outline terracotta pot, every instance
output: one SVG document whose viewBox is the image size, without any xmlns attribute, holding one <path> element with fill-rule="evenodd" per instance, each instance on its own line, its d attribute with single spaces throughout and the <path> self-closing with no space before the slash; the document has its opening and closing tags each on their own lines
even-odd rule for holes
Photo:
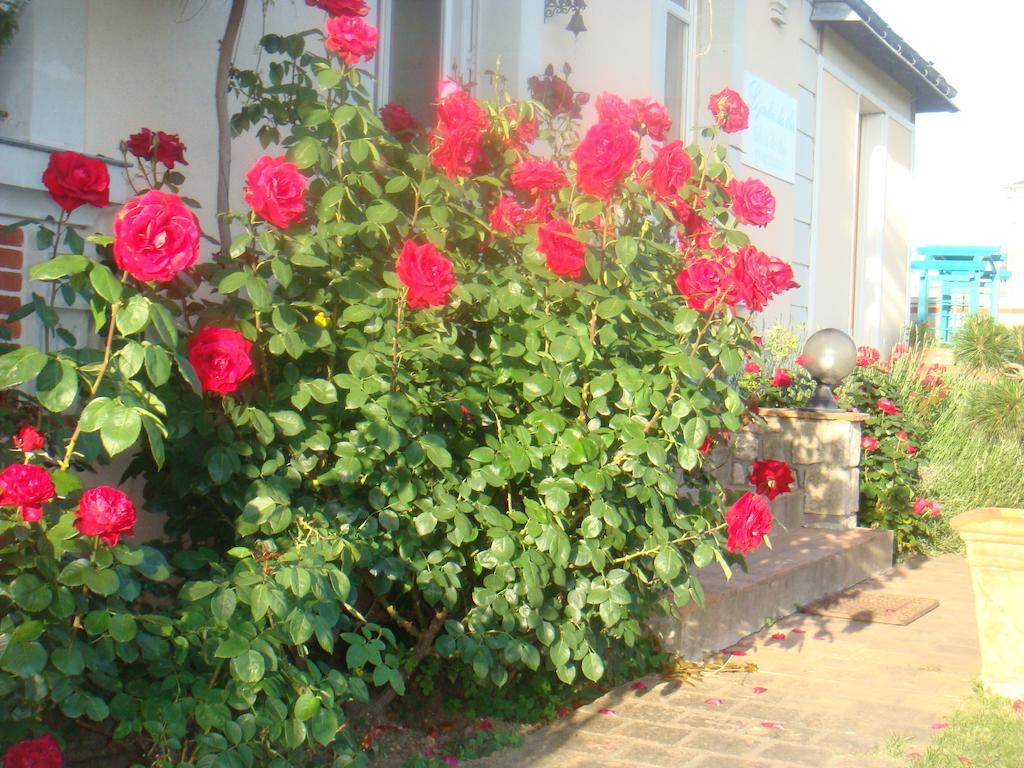
<svg viewBox="0 0 1024 768">
<path fill-rule="evenodd" d="M 1012 699 L 1024 697 L 1024 602 L 1024 509 L 983 508 L 960 515 L 950 523 L 965 541 L 975 596 L 979 638 L 982 660 L 982 683 L 988 691 Z"/>
</svg>

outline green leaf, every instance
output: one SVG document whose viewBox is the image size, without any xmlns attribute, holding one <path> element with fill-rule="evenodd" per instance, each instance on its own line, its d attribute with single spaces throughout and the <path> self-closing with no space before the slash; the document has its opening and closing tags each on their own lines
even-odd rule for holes
<svg viewBox="0 0 1024 768">
<path fill-rule="evenodd" d="M 265 673 L 265 662 L 263 656 L 257 651 L 249 650 L 231 659 L 230 668 L 233 677 L 243 683 L 254 684 L 262 680 Z"/>
<path fill-rule="evenodd" d="M 420 440 L 420 444 L 428 460 L 440 469 L 445 469 L 452 466 L 452 459 L 451 455 L 447 449 L 445 439 L 436 433 L 431 433 L 423 436 Z"/>
<path fill-rule="evenodd" d="M 43 645 L 37 642 L 32 642 L 8 646 L 6 653 L 0 659 L 0 668 L 17 677 L 27 678 L 39 674 L 45 667 L 47 660 L 47 653 Z"/>
<path fill-rule="evenodd" d="M 85 666 L 84 658 L 81 650 L 77 644 L 71 647 L 59 647 L 54 649 L 50 655 L 50 660 L 54 667 L 65 675 L 73 676 L 81 674 L 84 670 Z"/>
<path fill-rule="evenodd" d="M 142 424 L 141 416 L 132 408 L 117 404 L 116 403 L 106 415 L 100 427 L 100 434 L 102 443 L 108 454 L 112 457 L 126 450 L 134 445 L 140 435 Z"/>
<path fill-rule="evenodd" d="M 710 564 L 715 559 L 715 551 L 712 546 L 705 542 L 700 544 L 695 548 L 693 556 L 694 565 L 700 569 Z"/>
<path fill-rule="evenodd" d="M 36 381 L 37 395 L 40 403 L 51 412 L 60 413 L 68 409 L 75 400 L 79 391 L 79 381 L 77 368 L 71 361 L 62 357 L 47 360 Z"/>
<path fill-rule="evenodd" d="M 319 160 L 319 156 L 321 143 L 319 139 L 311 136 L 302 139 L 288 150 L 288 159 L 300 169 L 305 169 L 311 167 Z"/>
<path fill-rule="evenodd" d="M 580 345 L 576 338 L 566 335 L 561 335 L 550 345 L 550 352 L 555 361 L 559 363 L 567 363 L 576 359 L 581 351 Z"/>
<path fill-rule="evenodd" d="M 582 666 L 582 671 L 585 677 L 594 682 L 598 681 L 604 675 L 604 663 L 600 656 L 592 651 L 583 659 Z"/>
<path fill-rule="evenodd" d="M 325 90 L 331 89 L 337 86 L 341 81 L 344 74 L 340 71 L 328 68 L 318 72 L 316 77 L 318 85 Z"/>
<path fill-rule="evenodd" d="M 83 272 L 93 263 L 87 257 L 79 255 L 61 254 L 50 260 L 32 265 L 29 274 L 30 280 L 51 280 Z"/>
<path fill-rule="evenodd" d="M 292 437 L 301 433 L 305 427 L 305 425 L 301 415 L 294 411 L 286 410 L 272 411 L 269 415 L 283 435 L 287 437 Z"/>
<path fill-rule="evenodd" d="M 615 248 L 616 259 L 624 266 L 628 266 L 636 259 L 638 252 L 638 248 L 636 240 L 631 237 L 621 237 L 616 241 Z"/>
<path fill-rule="evenodd" d="M 167 346 L 173 349 L 177 347 L 178 339 L 178 335 L 174 323 L 174 319 L 172 313 L 164 306 L 157 302 L 152 302 L 150 306 L 150 316 L 154 326 L 161 338 Z"/>
<path fill-rule="evenodd" d="M 296 719 L 300 721 L 305 721 L 310 719 L 319 711 L 321 704 L 320 700 L 315 694 L 307 692 L 299 696 L 294 705 L 293 710 L 293 714 Z"/>
<path fill-rule="evenodd" d="M 5 389 L 19 385 L 34 378 L 42 371 L 47 361 L 47 356 L 35 348 L 29 347 L 22 347 L 0 356 L 0 389 Z"/>
<path fill-rule="evenodd" d="M 111 304 L 115 303 L 121 298 L 123 291 L 123 287 L 121 283 L 106 265 L 98 264 L 94 264 L 89 276 L 90 282 L 98 295 Z"/>
<path fill-rule="evenodd" d="M 659 578 L 668 583 L 677 577 L 683 566 L 682 559 L 673 545 L 667 544 L 659 550 L 654 561 L 655 571 Z"/>
<path fill-rule="evenodd" d="M 95 570 L 85 571 L 85 585 L 92 591 L 97 594 L 107 596 L 114 594 L 118 589 L 120 585 L 120 581 L 115 571 L 111 570 Z"/>
<path fill-rule="evenodd" d="M 221 642 L 213 653 L 216 658 L 233 659 L 251 651 L 249 641 L 238 635 L 231 635 Z M 262 662 L 262 655 L 260 659 Z"/>
<path fill-rule="evenodd" d="M 311 722 L 310 733 L 315 741 L 324 746 L 330 745 L 335 739 L 339 725 L 336 713 L 332 708 L 321 708 L 313 717 Z"/>
<path fill-rule="evenodd" d="M 9 592 L 11 597 L 17 605 L 27 612 L 32 613 L 37 613 L 47 608 L 53 600 L 53 594 L 48 585 L 31 573 L 22 573 L 9 584 Z"/>
<path fill-rule="evenodd" d="M 129 642 L 136 638 L 137 630 L 136 619 L 131 614 L 114 614 L 110 619 L 108 630 L 111 636 L 115 641 L 122 642 Z"/>
<path fill-rule="evenodd" d="M 117 314 L 117 326 L 123 335 L 133 334 L 142 330 L 149 321 L 149 313 L 150 301 L 144 296 L 138 293 L 130 298 Z"/>
<path fill-rule="evenodd" d="M 386 224 L 390 223 L 396 219 L 398 215 L 398 209 L 390 203 L 382 201 L 368 207 L 365 212 L 366 219 L 371 222 L 378 224 Z"/>
</svg>

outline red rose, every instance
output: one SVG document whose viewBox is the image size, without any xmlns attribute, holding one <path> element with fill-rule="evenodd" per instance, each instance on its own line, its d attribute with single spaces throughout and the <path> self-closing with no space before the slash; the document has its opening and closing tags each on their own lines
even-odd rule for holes
<svg viewBox="0 0 1024 768">
<path fill-rule="evenodd" d="M 179 136 L 161 131 L 154 132 L 147 128 L 142 128 L 137 133 L 130 135 L 124 144 L 125 150 L 137 158 L 144 160 L 153 160 L 162 163 L 169 169 L 173 169 L 176 163 L 188 164 L 184 158 L 184 153 L 187 148 L 181 141 Z"/>
<path fill-rule="evenodd" d="M 130 154 L 140 159 L 149 160 L 153 159 L 155 146 L 157 140 L 156 133 L 147 128 L 142 128 L 137 132 L 131 135 L 124 141 L 124 149 Z"/>
<path fill-rule="evenodd" d="M 772 285 L 773 293 L 778 294 L 782 293 L 790 289 L 799 287 L 799 284 L 795 281 L 791 265 L 775 257 L 768 257 L 768 274 Z"/>
<path fill-rule="evenodd" d="M 754 485 L 758 493 L 765 495 L 770 500 L 790 491 L 793 481 L 791 469 L 785 462 L 774 460 L 754 460 L 752 467 L 752 471 L 747 480 Z"/>
<path fill-rule="evenodd" d="M 805 368 L 807 362 L 803 355 L 795 357 L 794 364 L 800 367 Z"/>
<path fill-rule="evenodd" d="M 757 363 L 753 361 L 749 361 L 744 364 L 744 372 L 750 374 L 758 374 L 762 373 L 762 367 Z"/>
<path fill-rule="evenodd" d="M 29 464 L 13 464 L 0 471 L 0 506 L 13 506 L 18 507 L 24 522 L 37 522 L 42 516 L 42 504 L 52 501 L 56 494 L 56 489 L 48 472 L 42 467 Z"/>
<path fill-rule="evenodd" d="M 737 220 L 741 223 L 759 226 L 765 226 L 773 220 L 775 214 L 776 200 L 769 187 L 755 177 L 744 181 L 733 179 L 726 188 L 731 197 L 731 208 Z"/>
<path fill-rule="evenodd" d="M 733 275 L 739 295 L 751 311 L 762 311 L 775 293 L 775 285 L 770 268 L 771 264 L 769 257 L 755 247 L 747 245 L 741 248 L 733 257 Z"/>
<path fill-rule="evenodd" d="M 42 182 L 46 187 L 54 201 L 64 210 L 70 213 L 85 203 L 100 208 L 109 204 L 109 174 L 106 164 L 101 160 L 70 151 L 52 152 L 47 166 L 42 175 Z"/>
<path fill-rule="evenodd" d="M 880 352 L 875 348 L 868 346 L 861 346 L 856 349 L 858 354 L 857 361 L 857 365 L 861 367 L 869 367 L 880 361 Z"/>
<path fill-rule="evenodd" d="M 725 513 L 728 534 L 727 547 L 729 551 L 745 554 L 761 545 L 764 536 L 770 534 L 773 522 L 768 499 L 761 495 L 746 492 Z"/>
<path fill-rule="evenodd" d="M 864 451 L 874 451 L 878 449 L 879 445 L 878 440 L 871 436 L 862 436 L 861 446 Z"/>
<path fill-rule="evenodd" d="M 525 211 L 526 221 L 534 223 L 547 223 L 552 219 L 553 203 L 550 197 L 541 197 L 536 200 L 530 208 Z"/>
<path fill-rule="evenodd" d="M 711 96 L 709 102 L 709 109 L 712 113 L 715 125 L 727 133 L 732 133 L 748 128 L 749 109 L 739 94 L 730 88 L 724 88 L 723 90 Z"/>
<path fill-rule="evenodd" d="M 792 379 L 790 375 L 784 368 L 779 367 L 775 369 L 770 385 L 776 387 L 787 387 L 791 385 Z"/>
<path fill-rule="evenodd" d="M 212 326 L 202 326 L 188 342 L 188 358 L 196 373 L 203 390 L 220 394 L 228 394 L 233 392 L 244 382 L 254 375 L 255 371 L 251 358 L 252 344 L 237 330 Z"/>
<path fill-rule="evenodd" d="M 483 170 L 486 161 L 482 145 L 483 137 L 489 126 L 487 112 L 460 87 L 457 86 L 440 99 L 437 106 L 438 125 L 431 139 L 433 150 L 431 154 L 432 164 L 443 169 L 450 178 L 467 175 L 475 170 Z"/>
<path fill-rule="evenodd" d="M 325 48 L 339 56 L 348 66 L 353 66 L 362 61 L 367 61 L 373 57 L 377 49 L 379 34 L 377 28 L 367 23 L 358 16 L 344 15 L 346 16 L 333 16 L 327 19 L 325 26 Z"/>
<path fill-rule="evenodd" d="M 110 547 L 117 545 L 120 535 L 133 536 L 136 517 L 136 511 L 130 498 L 121 491 L 111 487 L 101 486 L 84 490 L 75 513 L 76 517 L 75 527 L 84 536 L 99 536 Z"/>
<path fill-rule="evenodd" d="M 406 298 L 409 308 L 421 308 L 431 306 L 442 306 L 449 303 L 449 294 L 456 285 L 452 262 L 443 256 L 432 243 L 427 243 L 418 247 L 413 240 L 407 240 L 397 261 L 396 270 L 398 277 L 408 290 Z"/>
<path fill-rule="evenodd" d="M 649 99 L 634 99 L 630 101 L 630 107 L 633 113 L 633 128 L 642 134 L 646 134 L 655 141 L 663 141 L 672 124 L 672 121 L 665 106 L 656 100 L 648 98 Z"/>
<path fill-rule="evenodd" d="M 635 120 L 635 116 L 633 108 L 617 95 L 605 92 L 598 95 L 595 105 L 599 120 L 603 123 L 619 125 L 631 129 Z"/>
<path fill-rule="evenodd" d="M 521 233 L 526 219 L 526 213 L 516 199 L 510 195 L 502 194 L 495 204 L 489 216 L 489 223 L 492 229 L 508 234 L 515 235 Z"/>
<path fill-rule="evenodd" d="M 889 415 L 896 415 L 902 412 L 900 408 L 890 399 L 884 398 L 877 400 L 876 405 L 881 411 Z"/>
<path fill-rule="evenodd" d="M 510 181 L 513 187 L 524 190 L 535 196 L 546 193 L 552 193 L 567 185 L 568 181 L 564 172 L 554 161 L 528 157 L 520 161 L 513 170 L 510 177 Z"/>
<path fill-rule="evenodd" d="M 698 448 L 698 453 L 705 455 L 709 453 L 712 447 L 713 443 L 710 435 L 705 437 L 705 438 L 700 448 Z"/>
<path fill-rule="evenodd" d="M 23 740 L 9 747 L 4 757 L 3 768 L 64 768 L 64 761 L 63 756 L 56 742 L 50 734 L 45 734 L 44 736 L 34 739 Z"/>
<path fill-rule="evenodd" d="M 576 236 L 571 224 L 565 219 L 557 218 L 539 228 L 537 250 L 545 256 L 548 268 L 557 275 L 568 276 L 578 279 L 585 263 L 585 246 Z"/>
<path fill-rule="evenodd" d="M 531 98 L 541 103 L 548 112 L 554 117 L 566 115 L 577 120 L 581 115 L 581 108 L 589 99 L 588 94 L 574 91 L 565 79 L 554 74 L 553 68 L 549 66 L 543 78 L 535 76 L 529 78 L 528 82 Z"/>
<path fill-rule="evenodd" d="M 319 8 L 332 16 L 366 16 L 368 12 L 365 0 L 305 0 L 307 6 Z"/>
<path fill-rule="evenodd" d="M 420 131 L 421 127 L 413 115 L 403 105 L 396 103 L 390 103 L 383 106 L 380 110 L 380 116 L 385 127 L 403 143 L 410 143 Z"/>
<path fill-rule="evenodd" d="M 941 513 L 941 508 L 939 502 L 922 498 L 915 499 L 912 511 L 914 515 L 922 516 L 927 512 L 933 517 L 938 517 Z"/>
<path fill-rule="evenodd" d="M 26 453 L 30 453 L 45 448 L 45 436 L 30 424 L 22 427 L 12 439 L 15 448 Z"/>
<path fill-rule="evenodd" d="M 304 218 L 306 211 L 305 193 L 307 188 L 308 180 L 295 165 L 287 161 L 284 156 L 277 157 L 263 156 L 256 161 L 245 176 L 246 183 L 245 200 L 256 215 L 280 229 L 285 229 L 292 224 Z"/>
<path fill-rule="evenodd" d="M 635 161 L 639 147 L 639 140 L 632 132 L 622 125 L 606 123 L 598 123 L 590 128 L 576 149 L 573 156 L 577 167 L 577 180 L 580 188 L 584 193 L 606 200 L 610 199 L 621 181 L 631 170 Z"/>
<path fill-rule="evenodd" d="M 175 278 L 178 273 L 193 266 L 198 258 L 200 230 L 196 217 L 177 195 L 152 190 L 127 202 L 116 215 L 114 223 L 114 258 L 119 268 L 141 281 L 167 282 Z"/>
<path fill-rule="evenodd" d="M 919 451 L 918 447 L 908 444 L 906 447 L 906 453 L 910 456 L 915 456 Z"/>
<path fill-rule="evenodd" d="M 686 297 L 688 306 L 700 312 L 711 312 L 721 300 L 730 305 L 735 303 L 732 298 L 734 294 L 732 282 L 725 267 L 719 259 L 706 259 L 702 258 L 693 260 L 679 272 L 676 282 L 677 288 L 682 295 Z"/>
<path fill-rule="evenodd" d="M 483 134 L 489 127 L 489 119 L 486 110 L 471 96 L 459 87 L 441 98 L 437 105 L 438 128 L 442 131 L 466 128 L 472 128 Z"/>
<path fill-rule="evenodd" d="M 683 142 L 677 140 L 662 146 L 658 149 L 651 167 L 650 187 L 657 198 L 664 200 L 677 198 L 681 187 L 692 177 L 692 161 L 685 149 Z"/>
</svg>

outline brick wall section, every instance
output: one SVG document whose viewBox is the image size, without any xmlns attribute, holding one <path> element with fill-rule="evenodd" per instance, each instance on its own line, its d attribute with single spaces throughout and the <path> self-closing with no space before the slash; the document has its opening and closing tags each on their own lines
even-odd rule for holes
<svg viewBox="0 0 1024 768">
<path fill-rule="evenodd" d="M 0 319 L 22 304 L 21 293 L 24 277 L 23 273 L 24 257 L 23 249 L 24 243 L 24 231 L 20 229 L 0 229 Z M 20 321 L 10 326 L 13 339 L 17 341 L 21 333 Z"/>
<path fill-rule="evenodd" d="M 752 490 L 747 479 L 755 459 L 772 459 L 786 462 L 792 469 L 795 480 L 793 490 L 772 501 L 773 516 L 790 531 L 802 526 L 838 529 L 855 528 L 859 503 L 859 472 L 861 425 L 868 415 L 837 412 L 763 408 L 761 412 L 763 423 L 752 424 L 733 436 L 729 444 L 717 447 L 713 458 L 719 480 L 729 489 Z"/>
</svg>

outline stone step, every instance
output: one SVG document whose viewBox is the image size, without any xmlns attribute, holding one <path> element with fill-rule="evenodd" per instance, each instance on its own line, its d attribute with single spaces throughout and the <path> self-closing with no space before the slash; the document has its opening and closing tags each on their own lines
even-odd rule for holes
<svg viewBox="0 0 1024 768">
<path fill-rule="evenodd" d="M 891 531 L 857 528 L 841 531 L 804 528 L 771 537 L 773 549 L 762 547 L 747 556 L 748 571 L 733 567 L 731 580 L 727 580 L 717 563 L 695 571 L 704 589 L 705 605 L 702 610 L 693 604 L 681 607 L 679 620 L 662 615 L 649 622 L 664 650 L 691 660 L 698 660 L 729 646 L 745 636 L 760 631 L 768 622 L 793 613 L 801 606 L 848 587 L 890 568 L 892 564 L 893 536 Z"/>
</svg>

